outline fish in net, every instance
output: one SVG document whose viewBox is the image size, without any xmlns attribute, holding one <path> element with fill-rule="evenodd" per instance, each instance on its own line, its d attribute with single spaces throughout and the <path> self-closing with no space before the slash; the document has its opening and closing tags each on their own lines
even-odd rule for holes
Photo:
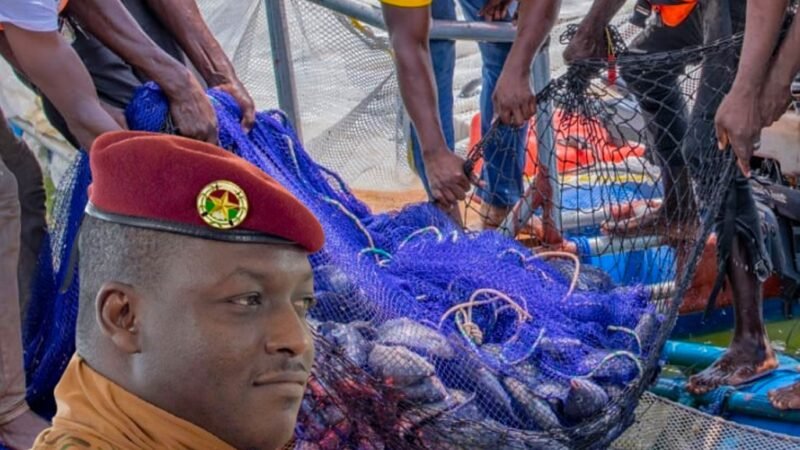
<svg viewBox="0 0 800 450">
<path fill-rule="evenodd" d="M 692 187 L 685 201 L 700 199 L 690 216 L 673 219 L 684 230 L 680 239 L 668 239 L 630 229 L 622 235 L 604 234 L 595 217 L 618 219 L 658 204 L 662 171 L 636 149 L 647 145 L 645 129 L 632 127 L 622 100 L 608 99 L 608 86 L 596 75 L 608 67 L 608 61 L 585 62 L 554 81 L 538 96 L 539 111 L 558 111 L 540 130 L 551 129 L 554 144 L 580 142 L 596 162 L 559 175 L 541 165 L 529 186 L 532 211 L 517 230 L 476 232 L 460 229 L 431 204 L 410 205 L 399 211 L 375 214 L 350 191 L 339 175 L 316 163 L 304 149 L 286 117 L 279 111 L 258 112 L 255 128 L 246 135 L 240 126 L 238 105 L 227 94 L 213 89 L 208 92 L 218 116 L 221 146 L 246 159 L 276 179 L 317 215 L 326 233 L 325 249 L 311 256 L 318 306 L 309 314 L 318 350 L 292 446 L 301 449 L 499 448 L 516 449 L 604 448 L 632 423 L 637 400 L 659 372 L 662 347 L 676 318 L 681 296 L 689 283 L 735 171 L 732 155 L 718 151 L 705 114 L 688 121 L 685 140 L 694 132 Z M 77 276 L 70 261 L 78 257 L 73 250 L 89 176 L 85 157 L 79 158 L 63 196 L 51 244 L 56 260 L 44 265 L 25 335 L 30 402 L 45 416 L 53 413 L 52 390 L 74 348 Z M 622 72 L 627 66 L 657 70 L 668 62 L 705 59 L 706 63 L 681 73 L 681 78 L 697 77 L 699 87 L 712 74 L 726 82 L 736 70 L 729 57 L 741 43 L 741 36 L 681 52 L 645 58 L 621 55 L 614 63 Z M 142 87 L 126 113 L 132 129 L 169 132 L 167 100 L 155 85 Z M 593 219 L 569 232 L 554 225 L 554 214 L 587 214 Z M 651 261 L 641 278 L 627 277 L 628 266 Z M 651 282 L 669 280 L 675 286 L 664 299 Z M 490 132 L 472 154 L 472 161 L 481 162 L 481 149 L 494 138 Z M 689 104 L 703 101 L 703 94 L 690 92 Z M 582 139 L 571 139 L 572 128 L 583 130 Z M 575 190 L 572 204 L 565 200 L 568 188 Z M 528 245 L 514 238 L 525 233 Z M 650 260 L 635 254 L 652 251 Z"/>
</svg>

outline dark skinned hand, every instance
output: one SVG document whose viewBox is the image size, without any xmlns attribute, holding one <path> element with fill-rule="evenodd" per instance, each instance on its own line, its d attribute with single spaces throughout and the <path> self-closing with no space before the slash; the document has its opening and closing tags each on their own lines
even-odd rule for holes
<svg viewBox="0 0 800 450">
<path fill-rule="evenodd" d="M 188 76 L 183 89 L 165 93 L 169 100 L 170 114 L 178 133 L 183 136 L 214 144 L 218 143 L 216 114 L 204 90 L 200 84 L 193 76 Z"/>
<path fill-rule="evenodd" d="M 514 74 L 504 69 L 499 78 L 492 98 L 495 113 L 503 124 L 515 126 L 523 126 L 536 112 L 536 98 L 530 86 L 529 73 L 523 72 L 518 74 Z"/>
<path fill-rule="evenodd" d="M 425 155 L 425 170 L 432 196 L 435 202 L 444 210 L 448 211 L 455 207 L 458 201 L 465 199 L 467 192 L 470 188 L 470 183 L 464 172 L 465 160 L 446 149 L 442 149 Z"/>
<path fill-rule="evenodd" d="M 256 112 L 254 103 L 248 92 L 236 77 L 232 77 L 229 81 L 213 86 L 224 91 L 231 95 L 235 99 L 241 110 L 242 114 L 241 126 L 247 131 L 251 130 L 254 125 Z"/>
<path fill-rule="evenodd" d="M 759 138 L 762 125 L 759 102 L 756 96 L 744 92 L 734 87 L 728 95 L 724 98 L 717 111 L 715 118 L 715 124 L 719 147 L 723 151 L 729 144 L 736 155 L 740 168 L 745 175 L 749 175 L 749 164 L 755 149 L 755 144 Z"/>
<path fill-rule="evenodd" d="M 608 51 L 604 29 L 583 25 L 578 30 L 573 38 L 569 42 L 563 53 L 564 61 L 568 64 L 581 60 L 606 56 Z"/>
<path fill-rule="evenodd" d="M 479 16 L 483 17 L 487 21 L 501 21 L 506 17 L 511 0 L 488 0 L 479 12 Z"/>
</svg>

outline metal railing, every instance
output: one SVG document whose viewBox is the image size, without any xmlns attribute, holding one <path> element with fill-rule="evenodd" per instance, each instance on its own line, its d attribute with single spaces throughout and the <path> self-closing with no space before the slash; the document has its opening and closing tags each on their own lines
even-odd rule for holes
<svg viewBox="0 0 800 450">
<path fill-rule="evenodd" d="M 279 106 L 293 122 L 297 130 L 301 129 L 300 111 L 297 101 L 295 80 L 291 63 L 291 48 L 286 17 L 284 0 L 265 0 L 269 29 Z M 515 35 L 515 28 L 509 23 L 496 23 L 438 20 L 433 20 L 430 32 L 431 39 L 461 40 L 499 42 L 513 42 Z M 560 196 L 554 152 L 554 140 L 552 124 L 552 107 L 548 104 L 540 104 L 536 119 L 536 128 L 539 141 L 538 163 L 548 168 L 547 173 L 554 197 L 552 201 L 554 205 L 560 205 Z M 369 25 L 386 31 L 386 25 L 379 7 L 371 6 L 352 0 L 306 0 Z M 549 42 L 546 41 L 532 62 L 531 82 L 537 94 L 550 82 Z M 509 215 L 497 231 L 513 237 L 520 224 L 526 224 L 534 214 L 528 199 L 522 198 L 520 213 L 514 216 Z M 561 230 L 561 221 L 560 214 L 554 214 L 553 219 L 556 229 Z"/>
</svg>

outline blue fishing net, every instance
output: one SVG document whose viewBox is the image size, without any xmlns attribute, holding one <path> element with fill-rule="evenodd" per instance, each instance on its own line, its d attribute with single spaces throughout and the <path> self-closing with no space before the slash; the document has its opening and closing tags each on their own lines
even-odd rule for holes
<svg viewBox="0 0 800 450">
<path fill-rule="evenodd" d="M 63 178 L 59 187 L 51 216 L 58 218 L 52 224 L 43 244 L 23 331 L 25 366 L 27 377 L 27 401 L 32 409 L 46 418 L 55 414 L 54 389 L 75 350 L 75 328 L 79 297 L 79 285 L 77 266 L 77 239 L 81 218 L 88 199 L 87 190 L 91 180 L 88 157 L 80 151 Z"/>
<path fill-rule="evenodd" d="M 348 370 L 338 369 L 329 361 L 318 361 L 314 376 L 321 390 L 333 397 L 350 424 L 363 418 L 353 414 L 371 403 L 354 394 L 345 396 L 337 386 L 344 374 L 362 373 L 364 389 L 382 391 L 380 398 L 398 397 L 394 419 L 383 418 L 399 428 L 405 415 L 442 407 L 433 423 L 458 419 L 507 431 L 490 433 L 497 439 L 514 440 L 505 436 L 509 430 L 548 433 L 547 445 L 559 445 L 552 435 L 596 416 L 611 396 L 623 393 L 629 384 L 643 375 L 639 361 L 650 349 L 660 319 L 650 301 L 650 292 L 639 286 L 619 287 L 602 271 L 579 267 L 580 262 L 545 253 L 538 254 L 499 233 L 463 231 L 431 203 L 417 204 L 389 213 L 373 214 L 335 174 L 316 164 L 304 149 L 286 118 L 280 111 L 259 112 L 254 130 L 245 135 L 240 126 L 238 107 L 228 95 L 212 90 L 209 94 L 218 112 L 221 145 L 253 163 L 284 185 L 319 217 L 327 236 L 324 249 L 312 257 L 319 306 L 311 313 L 322 344 L 331 346 L 320 358 L 341 353 L 347 360 Z M 319 445 L 323 448 L 352 448 L 376 430 L 335 429 L 342 417 L 321 417 L 319 404 L 328 400 L 308 394 L 298 428 L 298 445 Z M 132 127 L 157 131 L 162 128 L 167 112 L 161 92 L 153 85 L 140 90 L 127 115 Z M 410 428 L 427 426 L 424 439 L 418 433 L 394 431 L 411 443 L 437 449 L 445 435 L 435 437 L 430 423 L 411 421 Z M 386 439 L 386 424 L 379 439 Z"/>
<path fill-rule="evenodd" d="M 520 448 L 524 449 L 604 448 L 631 423 L 638 397 L 659 372 L 660 350 L 675 319 L 680 298 L 689 283 L 731 174 L 731 158 L 709 146 L 698 149 L 707 170 L 720 181 L 697 184 L 697 196 L 706 199 L 699 227 L 678 246 L 658 247 L 639 256 L 651 266 L 645 271 L 613 271 L 616 263 L 636 261 L 622 239 L 611 239 L 607 250 L 598 250 L 599 227 L 588 235 L 576 233 L 562 244 L 575 247 L 571 253 L 545 246 L 532 249 L 505 233 L 464 231 L 430 203 L 414 204 L 397 211 L 376 214 L 358 199 L 337 174 L 319 165 L 308 155 L 283 112 L 261 111 L 251 132 L 241 130 L 239 108 L 227 93 L 211 89 L 208 94 L 218 115 L 220 145 L 244 158 L 280 182 L 318 217 L 327 235 L 324 249 L 311 256 L 318 306 L 310 313 L 318 350 L 313 374 L 302 406 L 293 445 L 299 449 Z M 85 156 L 79 156 L 64 186 L 54 213 L 57 220 L 31 304 L 25 338 L 30 403 L 40 414 L 53 415 L 52 390 L 73 351 L 78 279 L 74 270 L 74 246 L 89 177 Z M 589 88 L 603 63 L 591 63 L 554 81 L 539 97 L 540 109 L 552 103 L 574 116 L 596 117 L 599 94 Z M 644 182 L 589 183 L 588 189 L 575 185 L 574 203 L 557 205 L 564 214 L 649 200 L 660 191 L 657 175 Z M 156 85 L 143 85 L 126 111 L 131 129 L 169 132 L 167 100 Z M 677 286 L 671 300 L 657 301 L 650 283 L 672 278 Z M 591 139 L 608 147 L 620 146 L 610 135 L 599 133 Z M 697 51 L 725 53 L 733 41 Z M 631 58 L 630 64 L 645 65 L 646 60 Z M 549 210 L 546 199 L 540 211 Z"/>
</svg>

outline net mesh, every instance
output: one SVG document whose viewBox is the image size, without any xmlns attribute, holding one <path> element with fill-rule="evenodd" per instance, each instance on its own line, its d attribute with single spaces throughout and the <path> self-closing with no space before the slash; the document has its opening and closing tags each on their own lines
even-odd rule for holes
<svg viewBox="0 0 800 450">
<path fill-rule="evenodd" d="M 330 105 L 300 98 L 303 119 L 347 101 L 346 89 L 333 85 L 317 71 L 328 62 L 359 61 L 358 67 L 338 73 L 364 89 L 353 93 L 353 106 L 346 115 L 308 121 L 325 124 L 306 131 L 305 147 L 280 111 L 259 112 L 255 129 L 247 136 L 240 130 L 237 105 L 222 92 L 209 91 L 219 118 L 221 145 L 255 164 L 300 198 L 320 219 L 326 234 L 326 247 L 312 258 L 318 307 L 310 314 L 318 349 L 313 375 L 301 409 L 293 447 L 304 449 L 498 448 L 503 449 L 605 448 L 638 421 L 615 445 L 619 448 L 673 448 L 672 426 L 705 426 L 695 437 L 710 446 L 720 427 L 754 445 L 771 439 L 769 435 L 731 426 L 648 396 L 635 415 L 639 398 L 659 373 L 661 352 L 736 170 L 730 153 L 718 152 L 713 134 L 713 111 L 734 76 L 740 37 L 647 58 L 619 55 L 614 67 L 624 80 L 646 81 L 635 95 L 607 82 L 608 60 L 576 64 L 538 95 L 539 113 L 523 156 L 513 155 L 494 127 L 469 153 L 476 174 L 490 182 L 467 203 L 466 213 L 488 218 L 481 206 L 492 204 L 495 186 L 503 182 L 526 187 L 497 232 L 463 231 L 429 203 L 413 205 L 377 215 L 358 199 L 343 180 L 375 180 L 407 172 L 396 83 L 385 39 L 317 6 L 300 0 L 289 3 L 303 14 L 290 14 L 292 32 L 304 36 L 294 55 L 299 85 L 315 86 L 315 99 L 326 98 Z M 86 158 L 78 158 L 54 215 L 60 223 L 53 231 L 51 271 L 42 270 L 25 335 L 30 400 L 37 412 L 53 414 L 52 390 L 73 350 L 78 280 L 69 263 L 89 178 Z M 667 77 L 675 80 L 667 90 L 682 95 L 682 107 L 667 112 L 685 120 L 682 132 L 661 133 L 691 150 L 690 161 L 672 164 L 640 111 L 639 102 L 663 88 Z M 132 129 L 163 131 L 169 109 L 158 87 L 147 85 L 139 93 L 127 112 Z M 248 59 L 263 69 L 269 60 L 253 57 L 265 44 L 246 39 L 234 53 L 245 84 L 260 70 L 239 66 Z M 395 144 L 394 157 L 354 158 L 388 142 Z M 657 220 L 649 224 L 626 220 L 657 211 Z M 252 19 L 245 33 L 263 31 L 263 21 Z M 664 419 L 663 429 L 643 426 Z M 668 208 L 674 202 L 694 208 Z M 666 106 L 657 101 L 653 115 Z"/>
<path fill-rule="evenodd" d="M 795 438 L 729 422 L 716 416 L 709 415 L 645 392 L 636 411 L 636 421 L 610 448 L 614 450 L 672 450 L 695 449 L 771 449 L 779 450 L 800 448 L 800 439 Z"/>
</svg>

